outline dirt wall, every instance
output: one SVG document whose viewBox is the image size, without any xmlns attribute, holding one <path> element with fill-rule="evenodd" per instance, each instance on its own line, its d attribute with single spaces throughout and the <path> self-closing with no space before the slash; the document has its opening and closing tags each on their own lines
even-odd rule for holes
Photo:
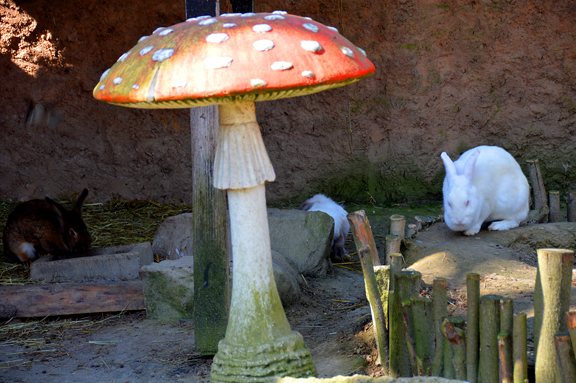
<svg viewBox="0 0 576 383">
<path fill-rule="evenodd" d="M 365 50 L 376 67 L 375 75 L 349 86 L 303 97 L 258 103 L 257 112 L 264 139 L 278 178 L 266 188 L 269 201 L 304 199 L 319 191 L 340 199 L 367 199 L 371 196 L 380 202 L 439 198 L 443 171 L 439 154 L 446 150 L 453 158 L 466 149 L 480 144 L 499 145 L 510 151 L 524 167 L 526 159 L 539 158 L 548 188 L 565 191 L 576 187 L 576 137 L 576 5 L 573 1 L 517 0 L 497 1 L 448 0 L 440 2 L 425 0 L 374 1 L 362 0 L 313 0 L 302 2 L 271 0 L 256 1 L 256 12 L 268 12 L 280 9 L 337 27 L 344 36 Z M 189 115 L 187 110 L 136 110 L 103 104 L 92 98 L 92 90 L 102 72 L 142 36 L 150 34 L 157 27 L 178 23 L 185 19 L 184 1 L 31 0 L 27 1 L 0 0 L 0 198 L 11 200 L 71 194 L 86 186 L 93 191 L 92 201 L 104 201 L 114 197 L 191 202 L 191 165 Z"/>
</svg>

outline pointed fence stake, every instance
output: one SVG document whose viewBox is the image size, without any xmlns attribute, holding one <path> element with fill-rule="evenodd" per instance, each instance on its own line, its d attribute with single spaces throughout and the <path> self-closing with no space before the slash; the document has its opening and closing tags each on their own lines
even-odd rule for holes
<svg viewBox="0 0 576 383">
<path fill-rule="evenodd" d="M 565 313 L 569 311 L 571 295 L 571 287 L 572 271 L 574 263 L 574 251 L 565 249 L 537 249 L 538 265 L 535 288 L 534 301 L 534 330 L 535 370 L 536 382 L 555 382 L 557 377 L 557 366 L 556 351 L 554 345 L 554 334 L 568 330 Z"/>
</svg>

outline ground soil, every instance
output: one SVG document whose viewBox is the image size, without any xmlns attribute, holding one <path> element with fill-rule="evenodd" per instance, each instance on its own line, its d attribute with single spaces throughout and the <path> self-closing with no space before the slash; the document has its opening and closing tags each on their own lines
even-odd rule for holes
<svg viewBox="0 0 576 383">
<path fill-rule="evenodd" d="M 160 323 L 147 320 L 143 311 L 120 315 L 19 322 L 15 320 L 0 327 L 0 381 L 26 382 L 39 380 L 58 383 L 115 381 L 120 382 L 208 382 L 211 359 L 199 356 L 194 350 L 193 324 L 189 322 Z M 404 252 L 408 266 L 421 272 L 423 281 L 422 294 L 427 296 L 431 293 L 427 287 L 435 276 L 446 277 L 448 282 L 449 315 L 466 315 L 465 275 L 472 271 L 481 274 L 481 294 L 496 294 L 514 298 L 515 312 L 527 312 L 529 326 L 533 324 L 533 311 L 532 307 L 536 260 L 535 249 L 545 247 L 576 248 L 576 223 L 563 223 L 530 225 L 504 232 L 481 231 L 477 236 L 468 237 L 452 232 L 442 223 L 437 223 L 411 240 Z M 303 295 L 299 303 L 286 309 L 287 317 L 293 329 L 300 332 L 309 346 L 320 377 L 361 373 L 377 376 L 383 372 L 374 364 L 376 353 L 371 331 L 370 314 L 365 297 L 363 280 L 357 265 L 340 265 L 326 278 L 308 278 L 303 285 Z M 387 225 L 385 220 L 373 217 L 372 230 L 380 233 Z M 576 302 L 576 290 L 573 283 L 572 303 Z M 349 240 L 346 245 L 352 252 L 354 244 Z M 377 238 L 378 248 L 383 249 L 382 241 Z M 529 347 L 533 332 L 529 327 Z"/>
<path fill-rule="evenodd" d="M 576 54 L 575 45 L 576 3 L 570 0 L 448 0 L 441 2 L 428 0 L 374 1 L 369 0 L 309 1 L 257 0 L 256 12 L 283 10 L 338 28 L 351 42 L 364 49 L 376 68 L 374 75 L 352 85 L 302 97 L 258 103 L 257 113 L 266 146 L 278 179 L 267 187 L 268 201 L 287 199 L 303 201 L 319 191 L 341 199 L 366 202 L 369 193 L 383 202 L 439 198 L 443 168 L 439 156 L 445 150 L 454 158 L 465 149 L 482 144 L 499 145 L 511 151 L 522 164 L 528 159 L 540 158 L 547 190 L 574 190 L 576 177 Z M 142 37 L 159 27 L 182 22 L 185 18 L 184 2 L 148 0 L 113 1 L 109 0 L 0 0 L 0 127 L 4 136 L 0 143 L 0 199 L 15 200 L 70 195 L 88 186 L 92 202 L 103 202 L 115 197 L 191 203 L 192 199 L 190 124 L 188 110 L 141 110 L 108 105 L 93 99 L 92 92 L 101 74 Z M 230 2 L 222 1 L 222 12 L 230 11 Z"/>
</svg>

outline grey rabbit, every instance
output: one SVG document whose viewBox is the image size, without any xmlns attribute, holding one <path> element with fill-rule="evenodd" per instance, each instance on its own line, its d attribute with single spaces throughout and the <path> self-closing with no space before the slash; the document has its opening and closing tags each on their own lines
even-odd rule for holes
<svg viewBox="0 0 576 383">
<path fill-rule="evenodd" d="M 28 266 L 40 256 L 50 254 L 61 255 L 84 252 L 90 248 L 91 238 L 86 225 L 82 219 L 82 206 L 88 194 L 88 190 L 84 189 L 77 198 L 71 210 L 67 209 L 59 203 L 49 198 L 30 200 L 19 205 L 9 214 L 3 234 L 3 239 L 5 255 L 8 260 L 15 261 L 19 260 Z"/>
</svg>

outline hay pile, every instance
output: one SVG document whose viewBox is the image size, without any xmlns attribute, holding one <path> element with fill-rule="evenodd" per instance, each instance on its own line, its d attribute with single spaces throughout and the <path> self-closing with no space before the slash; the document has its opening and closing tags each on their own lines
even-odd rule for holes
<svg viewBox="0 0 576 383">
<path fill-rule="evenodd" d="M 83 218 L 92 237 L 92 247 L 95 248 L 120 245 L 141 242 L 152 242 L 158 226 L 168 217 L 192 211 L 192 206 L 177 204 L 160 204 L 152 201 L 132 200 L 113 200 L 108 203 L 85 203 L 83 210 Z M 0 243 L 0 285 L 7 285 L 33 283 L 29 278 L 29 273 L 24 265 L 7 263 L 4 254 L 3 243 Z M 0 201 L 0 227 L 3 231 L 8 216 L 18 203 Z M 71 208 L 76 196 L 72 196 L 69 199 L 58 201 L 68 208 Z"/>
</svg>

